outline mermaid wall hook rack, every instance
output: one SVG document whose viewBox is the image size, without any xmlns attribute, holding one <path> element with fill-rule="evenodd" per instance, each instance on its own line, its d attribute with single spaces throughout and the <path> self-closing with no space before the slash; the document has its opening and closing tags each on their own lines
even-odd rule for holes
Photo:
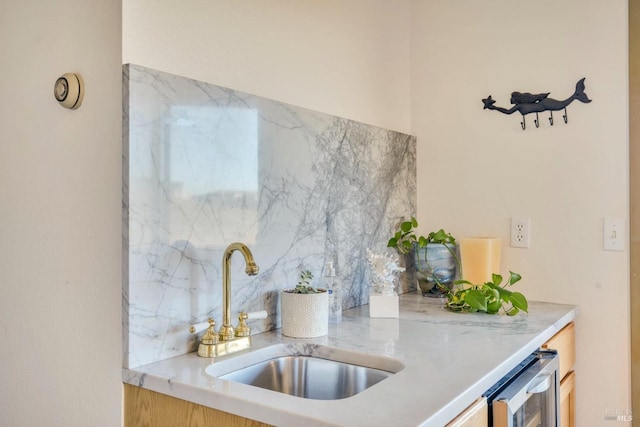
<svg viewBox="0 0 640 427">
<path fill-rule="evenodd" d="M 576 83 L 575 93 L 563 101 L 547 97 L 550 93 L 542 93 L 536 94 L 516 92 L 512 92 L 510 102 L 514 106 L 508 109 L 494 105 L 496 101 L 492 99 L 491 95 L 481 101 L 484 105 L 483 109 L 495 110 L 509 115 L 515 112 L 520 112 L 522 116 L 521 126 L 524 131 L 526 128 L 525 115 L 535 113 L 536 117 L 534 121 L 536 128 L 540 127 L 539 113 L 546 111 L 550 112 L 549 121 L 552 127 L 554 124 L 553 112 L 563 110 L 563 121 L 568 124 L 568 117 L 566 107 L 575 100 L 585 103 L 590 103 L 591 101 L 585 93 L 585 78 L 583 78 Z"/>
</svg>

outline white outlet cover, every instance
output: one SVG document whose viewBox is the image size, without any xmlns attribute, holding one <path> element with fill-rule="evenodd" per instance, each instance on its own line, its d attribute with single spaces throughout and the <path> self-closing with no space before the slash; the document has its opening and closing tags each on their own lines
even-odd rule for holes
<svg viewBox="0 0 640 427">
<path fill-rule="evenodd" d="M 523 217 L 511 217 L 511 223 L 510 246 L 516 248 L 530 248 L 531 232 L 531 219 Z"/>
</svg>

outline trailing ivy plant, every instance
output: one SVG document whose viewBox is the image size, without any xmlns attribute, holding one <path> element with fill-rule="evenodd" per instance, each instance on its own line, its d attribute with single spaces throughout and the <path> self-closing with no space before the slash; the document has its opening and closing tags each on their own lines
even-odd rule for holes
<svg viewBox="0 0 640 427">
<path fill-rule="evenodd" d="M 512 316 L 517 314 L 521 311 L 528 312 L 528 301 L 522 293 L 506 289 L 521 280 L 521 275 L 510 271 L 510 275 L 507 281 L 502 285 L 503 277 L 498 274 L 492 274 L 492 280 L 483 284 L 474 284 L 466 280 L 459 280 L 454 283 L 455 287 L 451 289 L 438 281 L 437 276 L 433 276 L 436 284 L 446 296 L 447 300 L 446 307 L 450 310 L 456 312 L 485 312 L 491 314 L 498 313 L 501 309 L 508 315 Z M 416 236 L 415 231 L 419 223 L 413 216 L 410 221 L 402 222 L 393 236 L 388 242 L 387 247 L 396 248 L 400 254 L 408 254 L 414 246 L 423 247 L 430 243 L 439 243 L 444 245 L 456 260 L 460 273 L 460 277 L 463 277 L 460 260 L 456 254 L 454 246 L 456 242 L 455 237 L 441 229 L 426 236 Z"/>
<path fill-rule="evenodd" d="M 441 244 L 445 247 L 455 260 L 458 271 L 461 275 L 461 263 L 455 251 L 456 239 L 450 234 L 441 229 L 435 232 L 431 232 L 426 236 L 416 236 L 415 231 L 418 225 L 418 223 L 415 217 L 411 217 L 410 221 L 402 222 L 392 238 L 388 242 L 387 247 L 392 247 L 397 249 L 399 253 L 405 255 L 410 252 L 414 245 L 421 248 L 425 247 L 429 244 Z M 448 286 L 440 282 L 436 274 L 431 275 L 437 287 L 444 292 L 448 292 L 451 285 Z M 424 252 L 425 261 L 431 269 L 427 257 L 427 252 Z"/>
<path fill-rule="evenodd" d="M 387 247 L 392 247 L 397 249 L 402 254 L 408 254 L 415 243 L 420 247 L 424 247 L 429 243 L 436 243 L 445 244 L 449 249 L 449 245 L 456 245 L 456 240 L 450 233 L 446 233 L 443 229 L 428 234 L 427 237 L 421 236 L 416 236 L 415 231 L 418 225 L 416 218 L 412 217 L 410 221 L 406 221 L 401 223 L 399 228 L 394 235 L 388 242 Z"/>
<path fill-rule="evenodd" d="M 452 311 L 457 312 L 485 312 L 491 314 L 497 313 L 502 309 L 506 314 L 511 316 L 515 315 L 520 311 L 528 312 L 528 303 L 526 297 L 521 293 L 506 289 L 518 282 L 522 277 L 518 274 L 510 271 L 510 278 L 501 286 L 503 278 L 500 274 L 492 274 L 492 281 L 479 285 L 475 285 L 468 281 L 464 280 L 460 280 L 455 283 L 459 287 L 465 285 L 471 285 L 466 288 L 462 287 L 455 290 L 451 290 L 446 293 L 448 301 L 445 306 Z"/>
</svg>

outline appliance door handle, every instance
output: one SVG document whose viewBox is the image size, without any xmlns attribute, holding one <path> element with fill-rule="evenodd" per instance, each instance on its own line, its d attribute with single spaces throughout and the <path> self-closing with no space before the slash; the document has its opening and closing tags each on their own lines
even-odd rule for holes
<svg viewBox="0 0 640 427">
<path fill-rule="evenodd" d="M 551 375 L 542 375 L 534 380 L 527 390 L 527 393 L 532 394 L 542 393 L 546 391 L 550 388 L 551 382 Z"/>
</svg>

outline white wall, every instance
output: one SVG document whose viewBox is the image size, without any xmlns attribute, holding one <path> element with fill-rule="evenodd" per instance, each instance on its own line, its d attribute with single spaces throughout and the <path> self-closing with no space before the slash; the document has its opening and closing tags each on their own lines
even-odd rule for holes
<svg viewBox="0 0 640 427">
<path fill-rule="evenodd" d="M 409 2 L 380 0 L 326 0 L 320 1 L 278 0 L 233 2 L 222 0 L 192 0 L 188 2 L 168 2 L 123 0 L 123 63 L 134 63 L 347 118 L 407 133 L 410 129 L 409 120 Z"/>
<path fill-rule="evenodd" d="M 20 2 L 0 1 L 0 53 L 3 76 L 0 86 L 4 101 L 0 106 L 0 307 L 0 426 L 115 426 L 121 424 L 122 393 L 121 370 L 121 4 L 110 0 L 60 0 L 46 2 L 30 0 Z M 79 72 L 85 80 L 87 92 L 80 110 L 72 111 L 59 107 L 53 96 L 53 83 L 63 72 Z"/>
<path fill-rule="evenodd" d="M 395 130 L 414 133 L 418 138 L 419 219 L 424 231 L 444 226 L 457 235 L 496 235 L 508 239 L 510 216 L 526 216 L 532 219 L 532 248 L 524 249 L 504 248 L 503 271 L 511 269 L 524 275 L 520 288 L 531 299 L 580 305 L 578 333 L 578 425 L 603 425 L 605 410 L 629 409 L 629 373 L 628 252 L 602 252 L 602 218 L 628 216 L 627 63 L 627 2 L 623 0 L 542 0 L 533 5 L 523 0 L 478 0 L 348 1 L 191 2 L 181 11 L 172 3 L 125 0 L 123 7 L 123 61 L 136 63 Z M 549 127 L 546 113 L 540 116 L 545 123 L 536 130 L 529 116 L 527 132 L 520 129 L 520 118 L 482 109 L 481 99 L 491 94 L 499 105 L 508 106 L 511 91 L 549 92 L 560 100 L 570 95 L 580 77 L 586 77 L 586 92 L 594 101 L 590 104 L 573 103 L 568 109 L 569 122 L 566 126 L 557 112 L 555 126 Z"/>
<path fill-rule="evenodd" d="M 577 323 L 577 425 L 605 425 L 605 410 L 630 409 L 629 332 L 629 274 L 628 253 L 602 251 L 602 221 L 603 217 L 628 217 L 627 4 L 625 0 L 546 0 L 535 2 L 504 0 L 412 1 L 412 129 L 418 140 L 418 208 L 424 230 L 444 226 L 456 235 L 494 235 L 509 239 L 510 216 L 531 217 L 532 243 L 531 249 L 513 249 L 504 244 L 503 271 L 514 270 L 524 275 L 520 288 L 531 299 L 580 305 Z M 543 124 L 536 130 L 532 116 L 527 116 L 527 131 L 520 129 L 521 114 L 509 116 L 483 109 L 482 99 L 491 94 L 498 105 L 509 107 L 510 92 L 551 92 L 551 96 L 561 100 L 572 94 L 577 80 L 586 76 L 586 92 L 594 101 L 588 105 L 575 102 L 568 107 L 569 124 L 564 124 L 559 113 L 554 114 L 555 126 L 549 127 L 548 112 L 540 115 Z"/>
</svg>

